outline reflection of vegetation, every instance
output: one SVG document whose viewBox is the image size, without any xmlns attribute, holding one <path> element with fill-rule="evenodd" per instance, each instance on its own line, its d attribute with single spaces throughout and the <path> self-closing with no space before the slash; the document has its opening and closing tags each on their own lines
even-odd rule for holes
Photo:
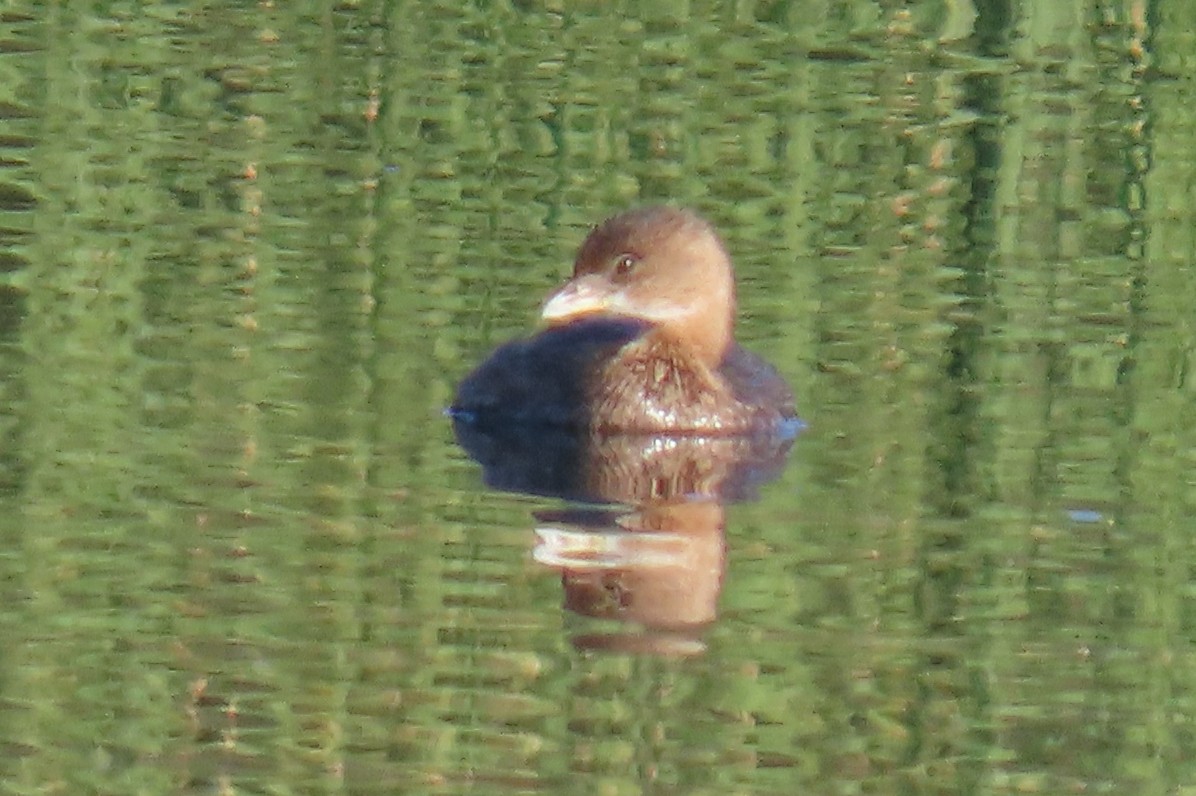
<svg viewBox="0 0 1196 796">
<path fill-rule="evenodd" d="M 1063 2 L 968 16 L 964 4 L 921 3 L 883 18 L 874 4 L 723 3 L 668 11 L 365 3 L 329 10 L 313 4 L 151 6 L 126 16 L 58 6 L 27 18 L 10 9 L 0 68 L 0 461 L 4 527 L 6 781 L 70 791 L 323 781 L 503 790 L 586 779 L 626 791 L 657 781 L 688 791 L 716 789 L 888 788 L 894 776 L 915 787 L 1168 788 L 1192 778 L 1180 727 L 1194 710 L 1184 676 L 1193 452 L 1192 100 L 1185 70 L 1195 21 L 1180 2 L 1113 10 Z M 688 664 L 575 657 L 552 624 L 555 587 L 528 574 L 526 505 L 456 487 L 473 478 L 437 415 L 457 378 L 493 344 L 523 330 L 589 223 L 636 200 L 693 203 L 718 222 L 741 266 L 742 334 L 796 384 L 811 428 L 799 441 L 790 478 L 762 503 L 731 512 L 729 577 L 708 657 Z"/>
</svg>

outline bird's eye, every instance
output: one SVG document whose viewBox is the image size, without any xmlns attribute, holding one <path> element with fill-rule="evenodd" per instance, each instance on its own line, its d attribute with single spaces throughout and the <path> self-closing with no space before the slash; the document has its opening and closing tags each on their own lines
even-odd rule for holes
<svg viewBox="0 0 1196 796">
<path fill-rule="evenodd" d="M 616 258 L 614 268 L 616 275 L 624 276 L 631 272 L 637 262 L 636 257 L 630 254 L 622 254 Z"/>
</svg>

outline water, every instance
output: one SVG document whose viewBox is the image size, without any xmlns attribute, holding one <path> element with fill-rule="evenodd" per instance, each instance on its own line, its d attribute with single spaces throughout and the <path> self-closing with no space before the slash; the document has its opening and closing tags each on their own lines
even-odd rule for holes
<svg viewBox="0 0 1196 796">
<path fill-rule="evenodd" d="M 304 3 L 11 8 L 0 16 L 0 621 L 0 780 L 15 793 L 302 792 L 560 793 L 1183 792 L 1193 780 L 1192 595 L 1196 391 L 1192 89 L 1186 66 L 1196 22 L 1184 3 L 1039 5 L 746 3 L 604 8 Z M 698 208 L 720 228 L 738 264 L 741 341 L 776 365 L 794 387 L 806 426 L 756 500 L 731 503 L 652 551 L 658 561 L 695 564 L 638 582 L 650 608 L 691 589 L 685 624 L 605 619 L 602 577 L 562 578 L 561 555 L 579 555 L 569 504 L 486 488 L 443 414 L 456 382 L 496 344 L 526 332 L 590 225 L 634 203 L 665 200 Z"/>
</svg>

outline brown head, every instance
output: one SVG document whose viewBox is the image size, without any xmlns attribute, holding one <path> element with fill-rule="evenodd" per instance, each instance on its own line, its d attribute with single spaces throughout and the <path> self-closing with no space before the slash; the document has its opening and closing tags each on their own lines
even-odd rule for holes
<svg viewBox="0 0 1196 796">
<path fill-rule="evenodd" d="M 735 306 L 734 282 L 730 258 L 712 226 L 690 211 L 661 206 L 638 209 L 613 217 L 594 229 L 582 244 L 575 261 L 572 278 L 549 298 L 542 311 L 542 318 L 552 324 L 564 323 L 585 315 L 604 314 L 643 319 L 663 329 L 680 342 L 692 346 L 698 356 L 711 365 L 719 364 L 732 341 Z"/>
</svg>

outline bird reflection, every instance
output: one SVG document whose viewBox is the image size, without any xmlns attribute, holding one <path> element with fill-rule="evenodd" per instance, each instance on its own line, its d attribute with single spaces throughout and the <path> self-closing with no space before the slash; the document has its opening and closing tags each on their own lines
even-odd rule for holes
<svg viewBox="0 0 1196 796">
<path fill-rule="evenodd" d="M 482 465 L 484 481 L 493 488 L 609 506 L 605 508 L 569 508 L 535 513 L 535 561 L 560 573 L 566 609 L 578 615 L 619 621 L 620 626 L 611 632 L 585 632 L 572 639 L 577 647 L 669 655 L 691 655 L 703 652 L 702 633 L 715 619 L 725 571 L 725 503 L 755 499 L 758 488 L 780 474 L 800 425 L 796 422 L 757 436 L 720 437 L 606 434 L 524 424 L 489 426 L 455 415 L 454 428 L 459 444 Z"/>
</svg>

